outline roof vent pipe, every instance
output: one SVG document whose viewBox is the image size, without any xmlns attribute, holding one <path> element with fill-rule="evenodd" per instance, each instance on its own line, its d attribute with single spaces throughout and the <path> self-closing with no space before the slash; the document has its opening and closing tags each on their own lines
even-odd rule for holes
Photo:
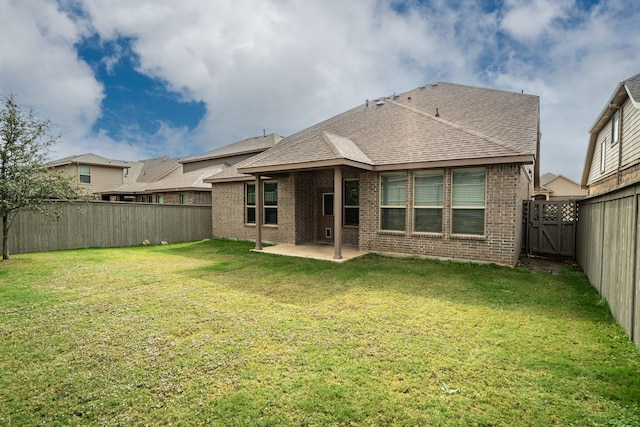
<svg viewBox="0 0 640 427">
<path fill-rule="evenodd" d="M 440 117 L 438 109 L 438 107 L 436 107 L 436 110 L 435 117 Z"/>
</svg>

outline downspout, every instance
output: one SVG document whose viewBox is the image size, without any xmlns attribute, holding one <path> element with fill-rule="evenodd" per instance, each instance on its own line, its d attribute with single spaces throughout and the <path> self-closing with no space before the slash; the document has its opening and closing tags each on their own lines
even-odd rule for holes
<svg viewBox="0 0 640 427">
<path fill-rule="evenodd" d="M 622 176 L 622 171 L 623 149 L 622 145 L 623 143 L 623 111 L 622 106 L 618 107 L 619 116 L 619 120 L 618 124 L 619 128 L 618 139 L 618 159 L 617 178 L 617 182 L 618 186 L 621 182 Z"/>
</svg>

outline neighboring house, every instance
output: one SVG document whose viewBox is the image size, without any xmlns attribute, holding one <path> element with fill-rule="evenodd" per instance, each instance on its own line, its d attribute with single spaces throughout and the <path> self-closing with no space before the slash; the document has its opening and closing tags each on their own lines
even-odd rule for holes
<svg viewBox="0 0 640 427">
<path fill-rule="evenodd" d="M 102 199 L 112 201 L 124 201 L 169 204 L 198 205 L 211 205 L 210 185 L 203 183 L 204 178 L 218 172 L 227 166 L 223 164 L 213 165 L 185 173 L 180 162 L 183 158 L 174 158 L 164 157 L 155 159 L 150 159 L 138 162 L 138 167 L 132 169 L 130 182 L 102 191 Z"/>
<path fill-rule="evenodd" d="M 590 130 L 590 139 L 582 179 L 582 186 L 588 188 L 589 197 L 578 201 L 579 218 L 576 245 L 576 259 L 591 283 L 607 303 L 613 315 L 640 349 L 640 282 L 638 278 L 640 262 L 640 212 L 638 208 L 640 204 L 640 73 L 619 83 Z"/>
<path fill-rule="evenodd" d="M 587 188 L 590 196 L 606 192 L 624 184 L 640 179 L 640 73 L 618 84 L 612 95 L 599 115 L 591 129 L 588 150 L 581 185 Z"/>
<path fill-rule="evenodd" d="M 91 153 L 66 157 L 49 163 L 48 166 L 56 170 L 61 171 L 70 176 L 74 177 L 74 186 L 82 192 L 88 194 L 93 198 L 101 199 L 98 193 L 108 188 L 121 185 L 125 182 L 127 176 L 134 163 L 125 161 L 108 159 Z"/>
<path fill-rule="evenodd" d="M 520 253 L 522 233 L 522 202 L 533 196 L 533 187 L 538 185 L 539 121 L 539 100 L 538 96 L 446 83 L 435 83 L 401 94 L 375 99 L 283 139 L 270 149 L 223 170 L 205 181 L 212 183 L 213 214 L 212 221 L 214 237 L 255 240 L 259 250 L 262 241 L 297 244 L 316 242 L 333 244 L 336 260 L 342 257 L 342 244 L 355 246 L 364 251 L 469 260 L 515 266 Z"/>
<path fill-rule="evenodd" d="M 248 138 L 207 152 L 203 154 L 187 158 L 179 161 L 183 166 L 184 173 L 204 168 L 209 166 L 222 164 L 233 165 L 264 151 L 270 148 L 284 138 L 275 134 L 263 134 L 265 135 Z"/>
<path fill-rule="evenodd" d="M 249 138 L 211 151 L 201 155 L 175 158 L 167 157 L 146 160 L 139 162 L 130 171 L 127 182 L 119 186 L 106 189 L 101 192 L 103 199 L 113 201 L 128 201 L 169 204 L 211 205 L 211 185 L 203 182 L 204 178 L 212 175 L 228 167 L 263 151 L 275 145 L 282 137 L 272 134 Z"/>
<path fill-rule="evenodd" d="M 573 200 L 583 198 L 587 196 L 587 190 L 582 188 L 578 183 L 562 175 L 557 175 L 550 173 L 540 176 L 540 188 L 535 191 L 535 199 L 540 200 L 558 201 Z"/>
</svg>

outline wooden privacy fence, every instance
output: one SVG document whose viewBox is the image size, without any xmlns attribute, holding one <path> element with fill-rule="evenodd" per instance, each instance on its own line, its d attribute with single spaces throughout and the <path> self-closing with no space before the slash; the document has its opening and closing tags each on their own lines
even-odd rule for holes
<svg viewBox="0 0 640 427">
<path fill-rule="evenodd" d="M 140 245 L 146 239 L 152 244 L 160 244 L 163 240 L 170 243 L 192 241 L 210 238 L 212 234 L 211 218 L 211 207 L 155 204 L 104 202 L 83 202 L 79 203 L 57 202 L 65 215 L 59 222 L 43 215 L 29 212 L 20 212 L 16 218 L 8 233 L 10 254 L 96 247 L 116 247 Z"/>
<path fill-rule="evenodd" d="M 593 285 L 608 303 L 613 315 L 640 349 L 640 288 L 637 283 L 640 278 L 640 219 L 638 213 L 640 206 L 640 183 L 635 183 L 624 188 L 596 197 L 579 201 L 578 205 L 579 213 L 577 240 L 577 261 Z"/>
</svg>

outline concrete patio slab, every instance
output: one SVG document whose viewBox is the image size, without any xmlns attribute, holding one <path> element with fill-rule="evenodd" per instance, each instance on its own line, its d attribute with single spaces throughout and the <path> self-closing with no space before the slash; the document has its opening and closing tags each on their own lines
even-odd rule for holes
<svg viewBox="0 0 640 427">
<path fill-rule="evenodd" d="M 288 244 L 279 244 L 272 246 L 264 247 L 260 252 L 280 255 L 301 257 L 336 262 L 343 262 L 367 254 L 367 252 L 360 251 L 356 248 L 347 246 L 342 246 L 342 259 L 338 260 L 334 259 L 334 249 L 333 245 L 312 243 L 298 245 Z"/>
</svg>

